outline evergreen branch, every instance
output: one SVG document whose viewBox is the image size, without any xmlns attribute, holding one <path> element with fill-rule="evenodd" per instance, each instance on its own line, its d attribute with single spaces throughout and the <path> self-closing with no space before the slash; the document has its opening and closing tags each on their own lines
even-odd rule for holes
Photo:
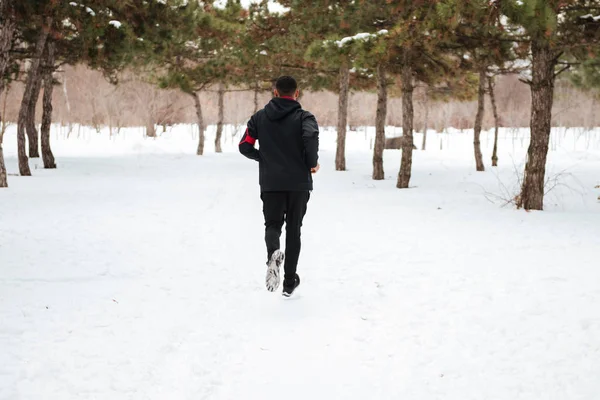
<svg viewBox="0 0 600 400">
<path fill-rule="evenodd" d="M 530 68 L 526 67 L 501 67 L 495 66 L 497 67 L 493 70 L 488 71 L 494 76 L 505 75 L 506 75 L 519 73 L 528 69 Z"/>
<path fill-rule="evenodd" d="M 214 82 L 216 78 L 213 77 L 208 79 L 204 82 L 196 87 L 196 92 L 199 91 L 204 91 L 205 88 L 209 86 Z"/>
<path fill-rule="evenodd" d="M 559 51 L 555 57 L 553 59 L 554 62 L 557 63 L 564 53 L 564 51 Z"/>
<path fill-rule="evenodd" d="M 579 5 L 581 6 L 560 7 L 558 8 L 559 12 L 580 11 L 587 11 L 600 10 L 600 5 L 596 6 L 592 5 L 586 6 Z"/>
<path fill-rule="evenodd" d="M 565 48 L 570 50 L 575 49 L 582 48 L 586 48 L 590 47 L 590 43 L 579 43 L 575 44 L 569 44 L 565 45 Z"/>
<path fill-rule="evenodd" d="M 494 38 L 488 41 L 498 42 L 515 43 L 527 43 L 531 41 L 530 39 L 521 39 L 516 37 L 514 38 Z M 481 42 L 483 41 L 485 42 L 489 40 L 487 40 L 480 37 L 473 36 L 459 33 L 456 33 L 456 36 L 461 39 L 468 39 Z M 461 47 L 463 46 L 458 46 Z"/>
<path fill-rule="evenodd" d="M 520 81 L 528 85 L 532 86 L 533 84 L 533 82 L 531 80 L 527 79 L 519 78 L 519 82 Z"/>
<path fill-rule="evenodd" d="M 228 89 L 224 90 L 224 93 L 243 92 L 246 92 L 253 91 L 256 89 L 253 87 L 252 88 L 238 89 Z M 209 90 L 205 90 L 205 92 L 216 93 L 220 92 L 217 90 L 211 89 Z"/>
<path fill-rule="evenodd" d="M 561 74 L 563 72 L 569 69 L 570 67 L 570 65 L 567 65 L 560 70 L 554 74 L 554 76 L 555 78 Z"/>
<path fill-rule="evenodd" d="M 339 72 L 337 69 L 333 70 L 328 70 L 309 67 L 302 66 L 298 65 L 282 64 L 279 65 L 282 67 L 303 70 L 311 71 L 320 72 L 328 74 L 338 74 Z"/>
<path fill-rule="evenodd" d="M 269 32 L 271 31 L 271 28 L 269 27 L 264 27 L 259 24 L 254 20 L 252 20 L 251 23 L 256 27 L 264 31 Z"/>
</svg>

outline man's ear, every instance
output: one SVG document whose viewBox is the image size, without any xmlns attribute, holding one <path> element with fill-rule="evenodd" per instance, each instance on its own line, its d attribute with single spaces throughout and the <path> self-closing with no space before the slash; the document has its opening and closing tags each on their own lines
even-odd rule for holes
<svg viewBox="0 0 600 400">
<path fill-rule="evenodd" d="M 297 100 L 300 96 L 300 92 L 298 88 L 295 93 L 295 97 Z"/>
<path fill-rule="evenodd" d="M 274 97 L 280 97 L 279 93 L 277 89 L 274 89 L 274 93 L 273 91 Z"/>
</svg>

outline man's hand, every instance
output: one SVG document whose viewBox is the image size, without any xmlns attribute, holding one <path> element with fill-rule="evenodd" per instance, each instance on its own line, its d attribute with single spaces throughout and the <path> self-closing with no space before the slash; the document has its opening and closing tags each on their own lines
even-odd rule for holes
<svg viewBox="0 0 600 400">
<path fill-rule="evenodd" d="M 320 167 L 319 163 L 318 165 L 317 163 L 316 167 L 311 168 L 311 173 L 315 174 L 316 173 L 319 171 Z"/>
</svg>

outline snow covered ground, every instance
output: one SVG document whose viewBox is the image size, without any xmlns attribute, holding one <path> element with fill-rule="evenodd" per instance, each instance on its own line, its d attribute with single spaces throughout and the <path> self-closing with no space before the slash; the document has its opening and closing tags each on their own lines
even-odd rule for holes
<svg viewBox="0 0 600 400">
<path fill-rule="evenodd" d="M 491 134 L 482 136 L 487 172 L 475 173 L 470 133 L 429 134 L 427 152 L 414 151 L 412 190 L 395 189 L 400 151 L 385 151 L 386 181 L 371 181 L 371 132 L 351 132 L 348 144 L 348 172 L 333 171 L 335 135 L 330 129 L 322 132 L 321 164 L 305 221 L 299 271 L 303 282 L 295 298 L 288 300 L 264 290 L 264 259 L 262 218 L 255 164 L 236 153 L 237 135 L 228 127 L 224 154 L 213 154 L 210 134 L 205 157 L 197 157 L 190 127 L 177 127 L 155 140 L 142 138 L 139 129 L 125 131 L 112 139 L 87 129 L 75 130 L 69 139 L 56 127 L 52 136 L 59 170 L 39 170 L 40 160 L 31 160 L 33 177 L 9 176 L 10 189 L 0 191 L 0 400 L 131 399 L 504 399 L 597 399 L 600 388 L 600 206 L 600 131 L 554 130 L 548 172 L 554 190 L 547 196 L 545 212 L 526 212 L 502 204 L 516 193 L 527 144 L 526 130 L 501 130 L 499 169 L 490 168 Z M 9 173 L 17 174 L 14 127 L 4 140 Z"/>
</svg>

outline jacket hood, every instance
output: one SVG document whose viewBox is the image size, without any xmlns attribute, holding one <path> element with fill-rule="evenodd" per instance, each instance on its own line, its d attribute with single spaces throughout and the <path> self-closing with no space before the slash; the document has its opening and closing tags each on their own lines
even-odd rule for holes
<svg viewBox="0 0 600 400">
<path fill-rule="evenodd" d="M 269 120 L 274 121 L 280 120 L 282 119 L 292 112 L 301 108 L 300 103 L 292 99 L 275 97 L 265 106 L 265 113 Z"/>
</svg>

